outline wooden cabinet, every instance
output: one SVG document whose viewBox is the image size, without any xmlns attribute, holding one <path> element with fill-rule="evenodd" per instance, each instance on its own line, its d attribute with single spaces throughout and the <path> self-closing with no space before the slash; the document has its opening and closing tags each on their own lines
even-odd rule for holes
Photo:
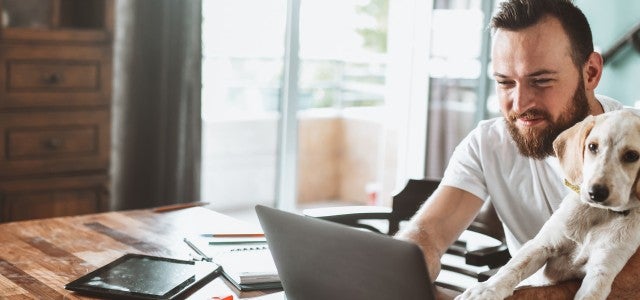
<svg viewBox="0 0 640 300">
<path fill-rule="evenodd" d="M 112 78 L 113 0 L 0 0 L 1 21 L 0 42 L 0 222 L 100 212 L 109 209 L 109 178 Z"/>
</svg>

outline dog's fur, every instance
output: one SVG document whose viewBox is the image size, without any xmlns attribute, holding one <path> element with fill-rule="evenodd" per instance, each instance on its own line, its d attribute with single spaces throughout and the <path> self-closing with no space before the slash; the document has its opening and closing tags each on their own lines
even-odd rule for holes
<svg viewBox="0 0 640 300">
<path fill-rule="evenodd" d="M 640 117 L 629 110 L 622 110 L 589 117 L 560 134 L 554 142 L 554 148 L 569 185 L 576 190 L 564 198 L 559 208 L 544 225 L 535 238 L 526 243 L 518 253 L 490 279 L 467 290 L 457 299 L 502 299 L 511 295 L 516 285 L 546 264 L 544 274 L 553 282 L 576 278 L 584 278 L 574 299 L 605 299 L 611 291 L 611 285 L 615 277 L 640 245 L 640 184 L 638 180 L 640 168 Z"/>
</svg>

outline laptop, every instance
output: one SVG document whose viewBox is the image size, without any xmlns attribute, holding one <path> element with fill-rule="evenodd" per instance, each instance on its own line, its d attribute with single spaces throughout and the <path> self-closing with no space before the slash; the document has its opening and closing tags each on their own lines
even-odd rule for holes
<svg viewBox="0 0 640 300">
<path fill-rule="evenodd" d="M 406 299 L 435 299 L 434 292 L 421 251 L 416 245 L 371 232 L 367 232 L 332 222 L 294 214 L 260 205 L 255 208 L 261 225 L 265 233 L 268 245 L 275 262 L 286 296 L 288 300 L 365 299 L 371 300 Z"/>
</svg>

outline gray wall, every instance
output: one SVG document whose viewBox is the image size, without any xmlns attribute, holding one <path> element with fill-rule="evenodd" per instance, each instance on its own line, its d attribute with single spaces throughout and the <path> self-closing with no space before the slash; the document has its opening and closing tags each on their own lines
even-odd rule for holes
<svg viewBox="0 0 640 300">
<path fill-rule="evenodd" d="M 621 37 L 633 27 L 640 22 L 640 1 L 618 0 L 609 1 L 595 0 L 575 0 L 574 3 L 583 10 L 591 25 L 593 33 L 595 46 L 601 53 L 608 49 Z M 603 76 L 596 92 L 602 94 L 610 96 L 628 105 L 634 105 L 637 100 L 640 104 L 640 55 L 629 44 L 613 58 L 610 62 L 606 64 Z"/>
</svg>

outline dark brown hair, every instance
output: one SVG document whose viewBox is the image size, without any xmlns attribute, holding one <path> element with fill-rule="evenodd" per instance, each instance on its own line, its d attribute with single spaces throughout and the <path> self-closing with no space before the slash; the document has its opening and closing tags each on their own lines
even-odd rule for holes
<svg viewBox="0 0 640 300">
<path fill-rule="evenodd" d="M 535 25 L 545 16 L 552 16 L 559 20 L 569 39 L 572 49 L 571 57 L 574 63 L 579 69 L 585 64 L 591 54 L 594 50 L 592 38 L 592 33 L 587 19 L 580 9 L 573 4 L 571 0 L 508 0 L 501 3 L 496 13 L 492 18 L 490 26 L 494 34 L 497 29 L 502 29 L 515 31 Z"/>
</svg>

